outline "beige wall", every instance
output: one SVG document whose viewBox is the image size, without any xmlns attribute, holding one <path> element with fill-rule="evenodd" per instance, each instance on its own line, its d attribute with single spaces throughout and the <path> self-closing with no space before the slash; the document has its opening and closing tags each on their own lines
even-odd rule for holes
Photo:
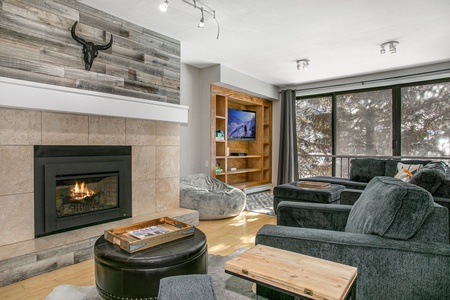
<svg viewBox="0 0 450 300">
<path fill-rule="evenodd" d="M 0 222 L 0 246 L 34 238 L 33 145 L 132 145 L 132 210 L 133 216 L 141 215 L 179 207 L 180 145 L 180 127 L 178 123 L 85 115 L 68 114 L 4 108 L 0 108 Z"/>
</svg>

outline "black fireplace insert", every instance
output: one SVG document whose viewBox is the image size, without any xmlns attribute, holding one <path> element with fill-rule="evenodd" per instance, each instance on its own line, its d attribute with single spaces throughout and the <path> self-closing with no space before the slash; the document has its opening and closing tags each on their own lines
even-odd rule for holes
<svg viewBox="0 0 450 300">
<path fill-rule="evenodd" d="M 131 146 L 34 146 L 34 153 L 35 237 L 41 236 L 94 224 L 131 217 Z"/>
</svg>

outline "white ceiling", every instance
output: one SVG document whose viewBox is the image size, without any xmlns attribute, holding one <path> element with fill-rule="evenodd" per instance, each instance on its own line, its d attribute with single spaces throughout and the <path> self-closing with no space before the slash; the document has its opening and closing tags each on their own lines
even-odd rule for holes
<svg viewBox="0 0 450 300">
<path fill-rule="evenodd" d="M 200 68 L 221 64 L 268 83 L 280 86 L 293 85 L 405 68 L 450 61 L 450 0 L 252 0 L 197 0 L 198 6 L 203 4 L 215 10 L 217 19 L 220 25 L 220 35 L 218 41 L 216 37 L 218 28 L 215 21 L 209 14 L 205 14 L 206 24 L 204 29 L 196 27 L 201 16 L 201 12 L 179 0 L 169 0 L 169 10 L 164 14 L 157 8 L 164 0 L 79 0 L 83 3 L 139 25 L 181 41 L 181 62 Z M 399 42 L 396 55 L 379 56 L 380 44 L 394 39 Z M 297 71 L 296 61 L 305 58 L 311 61 L 309 71 Z"/>
</svg>

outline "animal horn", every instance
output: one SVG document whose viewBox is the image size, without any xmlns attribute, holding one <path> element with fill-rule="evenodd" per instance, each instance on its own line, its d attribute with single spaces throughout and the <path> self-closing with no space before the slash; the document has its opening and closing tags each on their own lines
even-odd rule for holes
<svg viewBox="0 0 450 300">
<path fill-rule="evenodd" d="M 109 42 L 107 43 L 109 44 L 103 45 L 96 45 L 96 49 L 101 50 L 106 50 L 110 48 L 113 42 L 113 37 L 111 33 L 111 37 Z"/>
<path fill-rule="evenodd" d="M 78 21 L 76 21 L 73 25 L 71 30 L 71 34 L 74 40 L 83 45 L 84 46 L 86 46 L 87 42 L 81 38 L 76 35 L 75 31 Z"/>
</svg>

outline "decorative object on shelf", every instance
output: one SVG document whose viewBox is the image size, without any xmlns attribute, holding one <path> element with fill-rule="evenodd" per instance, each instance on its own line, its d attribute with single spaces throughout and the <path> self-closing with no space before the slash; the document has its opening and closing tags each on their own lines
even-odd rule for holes
<svg viewBox="0 0 450 300">
<path fill-rule="evenodd" d="M 382 55 L 382 56 L 386 54 L 386 50 L 385 47 L 388 47 L 390 55 L 391 54 L 396 54 L 397 51 L 396 48 L 399 44 L 399 42 L 397 41 L 391 41 L 384 43 L 380 45 L 380 55 Z"/>
<path fill-rule="evenodd" d="M 216 174 L 219 174 L 223 172 L 222 168 L 221 168 L 219 163 L 216 163 L 215 170 L 216 170 Z"/>
<path fill-rule="evenodd" d="M 217 130 L 216 133 L 216 139 L 218 139 L 223 140 L 224 138 L 224 131 L 222 130 Z"/>
<path fill-rule="evenodd" d="M 83 45 L 83 50 L 82 50 L 84 57 L 85 66 L 85 70 L 90 70 L 94 60 L 97 56 L 99 50 L 105 50 L 109 49 L 112 45 L 113 41 L 113 37 L 111 33 L 111 38 L 109 42 L 105 45 L 95 45 L 94 43 L 85 41 L 85 40 L 77 36 L 75 32 L 78 21 L 76 21 L 73 25 L 71 30 L 71 34 L 74 40 Z"/>
<path fill-rule="evenodd" d="M 201 11 L 201 18 L 198 24 L 199 29 L 200 28 L 204 28 L 205 26 L 205 22 L 204 13 L 207 13 L 211 15 L 216 22 L 217 24 L 218 29 L 217 34 L 217 39 L 219 39 L 220 30 L 220 26 L 218 21 L 216 17 L 216 11 L 212 9 L 203 3 L 197 0 L 181 0 L 181 2 L 183 2 Z M 159 9 L 163 12 L 167 11 L 169 6 L 169 2 L 170 1 L 166 0 L 161 4 L 159 5 Z"/>
<path fill-rule="evenodd" d="M 301 70 L 307 71 L 309 67 L 310 60 L 306 59 L 300 59 L 302 60 L 297 60 L 297 68 L 298 70 L 303 69 Z"/>
</svg>

